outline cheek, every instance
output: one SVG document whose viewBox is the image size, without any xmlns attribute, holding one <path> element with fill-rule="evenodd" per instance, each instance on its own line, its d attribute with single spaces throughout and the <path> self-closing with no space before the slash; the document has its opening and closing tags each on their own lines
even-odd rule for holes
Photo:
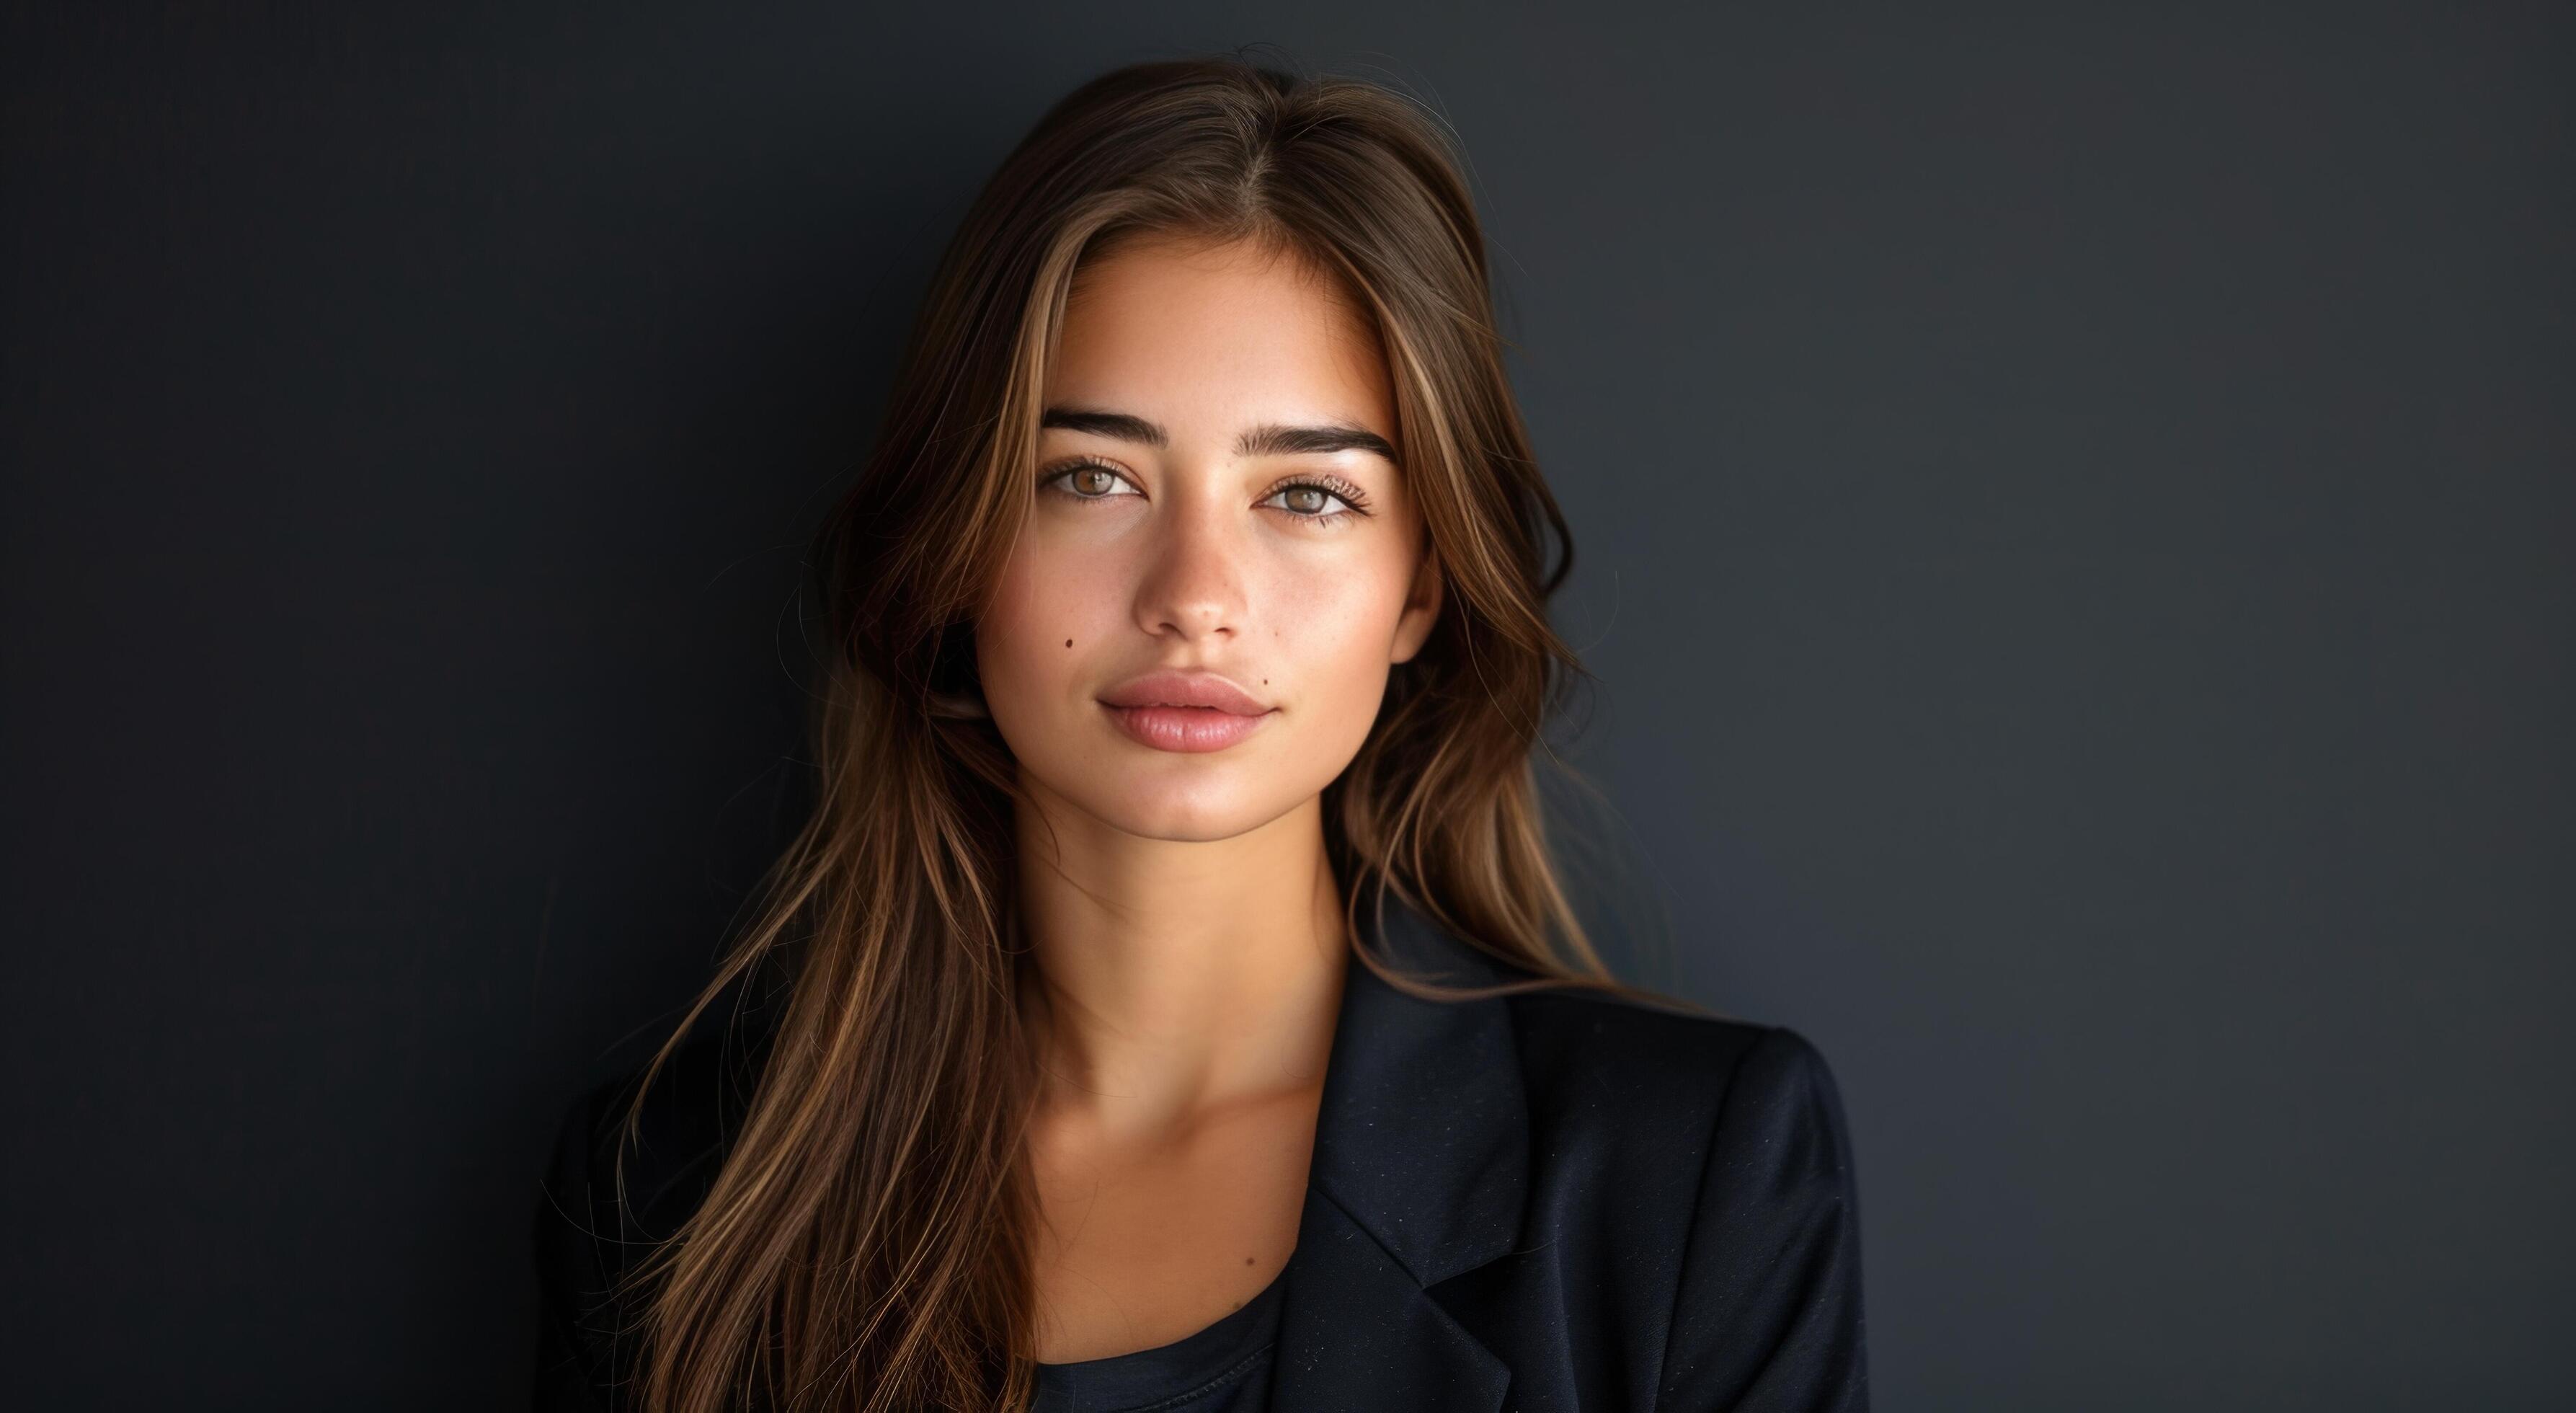
<svg viewBox="0 0 2576 1413">
<path fill-rule="evenodd" d="M 978 662 L 988 700 L 1032 701 L 1057 697 L 1068 689 L 1085 652 L 1099 644 L 1106 623 L 1115 623 L 1120 589 L 1111 566 L 1093 562 L 1026 535 L 1005 569 L 993 600 L 976 633 Z"/>
<path fill-rule="evenodd" d="M 1268 629 L 1285 669 L 1295 675 L 1296 693 L 1318 707 L 1330 702 L 1332 715 L 1348 721 L 1356 710 L 1361 734 L 1374 718 L 1374 703 L 1383 691 L 1395 629 L 1401 615 L 1406 576 L 1400 566 L 1360 561 L 1336 565 L 1330 573 L 1289 573 L 1276 584 Z"/>
</svg>

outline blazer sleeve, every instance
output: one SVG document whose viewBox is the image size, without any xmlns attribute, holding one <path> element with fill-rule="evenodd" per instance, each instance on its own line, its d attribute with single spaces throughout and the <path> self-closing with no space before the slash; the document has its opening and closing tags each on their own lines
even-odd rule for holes
<svg viewBox="0 0 2576 1413">
<path fill-rule="evenodd" d="M 540 1294 L 532 1413 L 615 1413 L 605 1395 L 606 1340 L 593 1326 L 606 1317 L 603 1297 L 610 1275 L 591 1203 L 593 1105 L 588 1095 L 574 1101 L 562 1116 L 534 1212 L 531 1251 Z"/>
<path fill-rule="evenodd" d="M 1659 1413 L 1866 1413 L 1868 1406 L 1857 1190 L 1839 1089 L 1822 1054 L 1796 1030 L 1772 1026 L 1741 1055 L 1721 1106 L 1690 1222 L 1656 1404 Z"/>
</svg>

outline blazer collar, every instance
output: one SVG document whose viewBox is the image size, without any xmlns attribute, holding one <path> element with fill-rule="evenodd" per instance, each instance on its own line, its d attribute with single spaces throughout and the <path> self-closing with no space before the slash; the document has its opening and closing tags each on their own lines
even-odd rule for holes
<svg viewBox="0 0 2576 1413">
<path fill-rule="evenodd" d="M 1282 1407 L 1401 1407 L 1453 1413 L 1493 1413 L 1511 1377 L 1506 1363 L 1454 1315 L 1433 1286 L 1506 1255 L 1520 1236 L 1529 1163 L 1528 1112 L 1509 1008 L 1506 1000 L 1424 1001 L 1397 991 L 1354 957 L 1346 976 L 1322 1097 L 1307 1195 L 1285 1296 L 1273 1389 Z M 1363 915 L 1382 960 L 1441 985 L 1483 987 L 1518 978 L 1512 971 L 1390 892 L 1382 926 Z"/>
</svg>

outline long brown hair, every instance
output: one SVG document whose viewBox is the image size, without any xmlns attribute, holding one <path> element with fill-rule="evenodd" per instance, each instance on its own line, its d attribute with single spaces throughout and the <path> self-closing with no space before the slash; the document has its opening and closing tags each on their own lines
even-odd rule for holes
<svg viewBox="0 0 2576 1413">
<path fill-rule="evenodd" d="M 1581 664 L 1550 627 L 1546 603 L 1572 566 L 1571 536 L 1536 464 L 1501 362 L 1481 229 L 1442 123 L 1391 89 L 1220 57 L 1135 63 L 1085 83 L 1050 109 L 989 179 L 945 251 L 915 323 L 872 457 L 820 531 L 814 560 L 830 639 L 814 700 L 818 803 L 762 883 L 762 910 L 645 1071 L 625 1120 L 632 1140 L 644 1091 L 696 1019 L 733 983 L 765 969 L 791 979 L 758 1084 L 703 1204 L 628 1275 L 642 1341 L 636 1392 L 654 1413 L 708 1413 L 749 1404 L 786 1410 L 1021 1409 L 1033 1392 L 1032 1188 L 1023 1159 L 1037 1064 L 1017 1000 L 1025 975 L 1013 891 L 1014 766 L 1004 740 L 975 706 L 972 628 L 1030 500 L 1041 389 L 1077 265 L 1141 233 L 1252 240 L 1336 275 L 1375 324 L 1393 378 L 1403 470 L 1446 578 L 1442 616 L 1425 648 L 1394 671 L 1374 730 L 1323 799 L 1327 844 L 1360 962 L 1415 996 L 1462 997 L 1384 966 L 1357 943 L 1362 895 L 1392 892 L 1531 977 L 1499 990 L 1572 985 L 1663 1001 L 1611 978 L 1570 906 L 1542 828 L 1533 757 Z"/>
</svg>

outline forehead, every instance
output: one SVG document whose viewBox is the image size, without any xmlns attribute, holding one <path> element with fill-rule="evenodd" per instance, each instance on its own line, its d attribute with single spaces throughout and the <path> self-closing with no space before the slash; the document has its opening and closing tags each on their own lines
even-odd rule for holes
<svg viewBox="0 0 2576 1413">
<path fill-rule="evenodd" d="M 1047 373 L 1046 401 L 1099 405 L 1180 423 L 1221 421 L 1229 434 L 1237 421 L 1285 417 L 1348 419 L 1393 439 L 1392 385 L 1373 326 L 1336 280 L 1300 256 L 1241 243 L 1222 245 L 1151 236 L 1124 243 L 1079 268 L 1070 293 L 1060 342 Z"/>
</svg>

